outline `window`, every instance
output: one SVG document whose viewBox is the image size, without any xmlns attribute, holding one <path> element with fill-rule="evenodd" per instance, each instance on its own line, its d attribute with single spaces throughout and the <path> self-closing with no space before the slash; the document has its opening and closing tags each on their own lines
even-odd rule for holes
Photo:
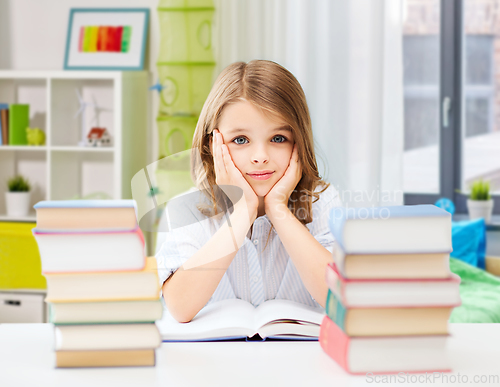
<svg viewBox="0 0 500 387">
<path fill-rule="evenodd" d="M 500 213 L 500 0 L 406 0 L 403 43 L 405 128 L 404 157 L 404 180 L 405 204 L 434 203 L 439 197 L 448 197 L 455 202 L 458 213 L 466 213 L 466 194 L 472 181 L 482 178 L 490 181 L 495 202 L 495 213 Z"/>
</svg>

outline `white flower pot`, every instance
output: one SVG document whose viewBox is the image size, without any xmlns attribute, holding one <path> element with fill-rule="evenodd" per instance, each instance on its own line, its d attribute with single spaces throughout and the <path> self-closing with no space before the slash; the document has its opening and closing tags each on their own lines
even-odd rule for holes
<svg viewBox="0 0 500 387">
<path fill-rule="evenodd" d="M 7 215 L 14 217 L 20 217 L 27 216 L 29 212 L 30 208 L 30 192 L 6 192 L 6 201 Z"/>
<path fill-rule="evenodd" d="M 494 201 L 491 199 L 486 201 L 476 200 L 472 200 L 468 199 L 467 204 L 470 220 L 474 219 L 483 218 L 485 219 L 485 223 L 491 223 L 491 218 L 493 210 Z"/>
</svg>

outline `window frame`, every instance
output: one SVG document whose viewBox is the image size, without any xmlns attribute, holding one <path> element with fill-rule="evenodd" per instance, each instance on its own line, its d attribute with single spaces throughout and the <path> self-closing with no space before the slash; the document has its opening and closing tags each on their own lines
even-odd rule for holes
<svg viewBox="0 0 500 387">
<path fill-rule="evenodd" d="M 440 164 L 439 171 L 440 193 L 436 194 L 410 193 L 404 193 L 404 205 L 425 204 L 433 204 L 440 198 L 445 197 L 450 199 L 454 202 L 457 214 L 468 214 L 466 202 L 468 195 L 461 192 L 462 160 L 462 133 L 465 116 L 465 86 L 462 82 L 465 59 L 463 42 L 465 37 L 463 26 L 464 15 L 463 11 L 464 0 L 441 0 L 440 19 L 440 72 L 439 99 L 440 103 L 439 110 Z M 449 127 L 443 127 L 443 102 L 445 97 L 451 98 L 451 108 L 449 112 Z M 494 214 L 500 214 L 500 195 L 491 195 L 494 202 Z"/>
</svg>

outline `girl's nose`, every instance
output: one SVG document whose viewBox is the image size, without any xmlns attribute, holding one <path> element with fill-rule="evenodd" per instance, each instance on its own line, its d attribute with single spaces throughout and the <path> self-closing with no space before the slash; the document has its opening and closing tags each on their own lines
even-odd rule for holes
<svg viewBox="0 0 500 387">
<path fill-rule="evenodd" d="M 269 161 L 269 157 L 267 152 L 262 148 L 260 148 L 253 154 L 252 158 L 252 162 L 256 164 L 262 163 L 266 163 Z"/>
</svg>

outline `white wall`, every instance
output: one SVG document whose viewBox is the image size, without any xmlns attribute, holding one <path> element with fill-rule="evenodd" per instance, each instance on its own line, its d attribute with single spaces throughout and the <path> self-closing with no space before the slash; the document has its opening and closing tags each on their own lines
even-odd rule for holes
<svg viewBox="0 0 500 387">
<path fill-rule="evenodd" d="M 159 44 L 159 30 L 156 9 L 159 0 L 14 0 L 0 0 L 0 69 L 25 70 L 62 70 L 64 65 L 64 58 L 70 8 L 150 8 L 150 23 L 145 62 L 145 70 L 152 72 L 152 82 L 156 81 L 156 61 Z M 149 148 L 148 153 L 150 162 L 155 160 L 157 152 L 156 139 L 156 132 L 151 124 L 148 139 Z M 151 118 L 153 124 L 158 110 L 157 99 L 152 90 L 150 112 Z"/>
</svg>

